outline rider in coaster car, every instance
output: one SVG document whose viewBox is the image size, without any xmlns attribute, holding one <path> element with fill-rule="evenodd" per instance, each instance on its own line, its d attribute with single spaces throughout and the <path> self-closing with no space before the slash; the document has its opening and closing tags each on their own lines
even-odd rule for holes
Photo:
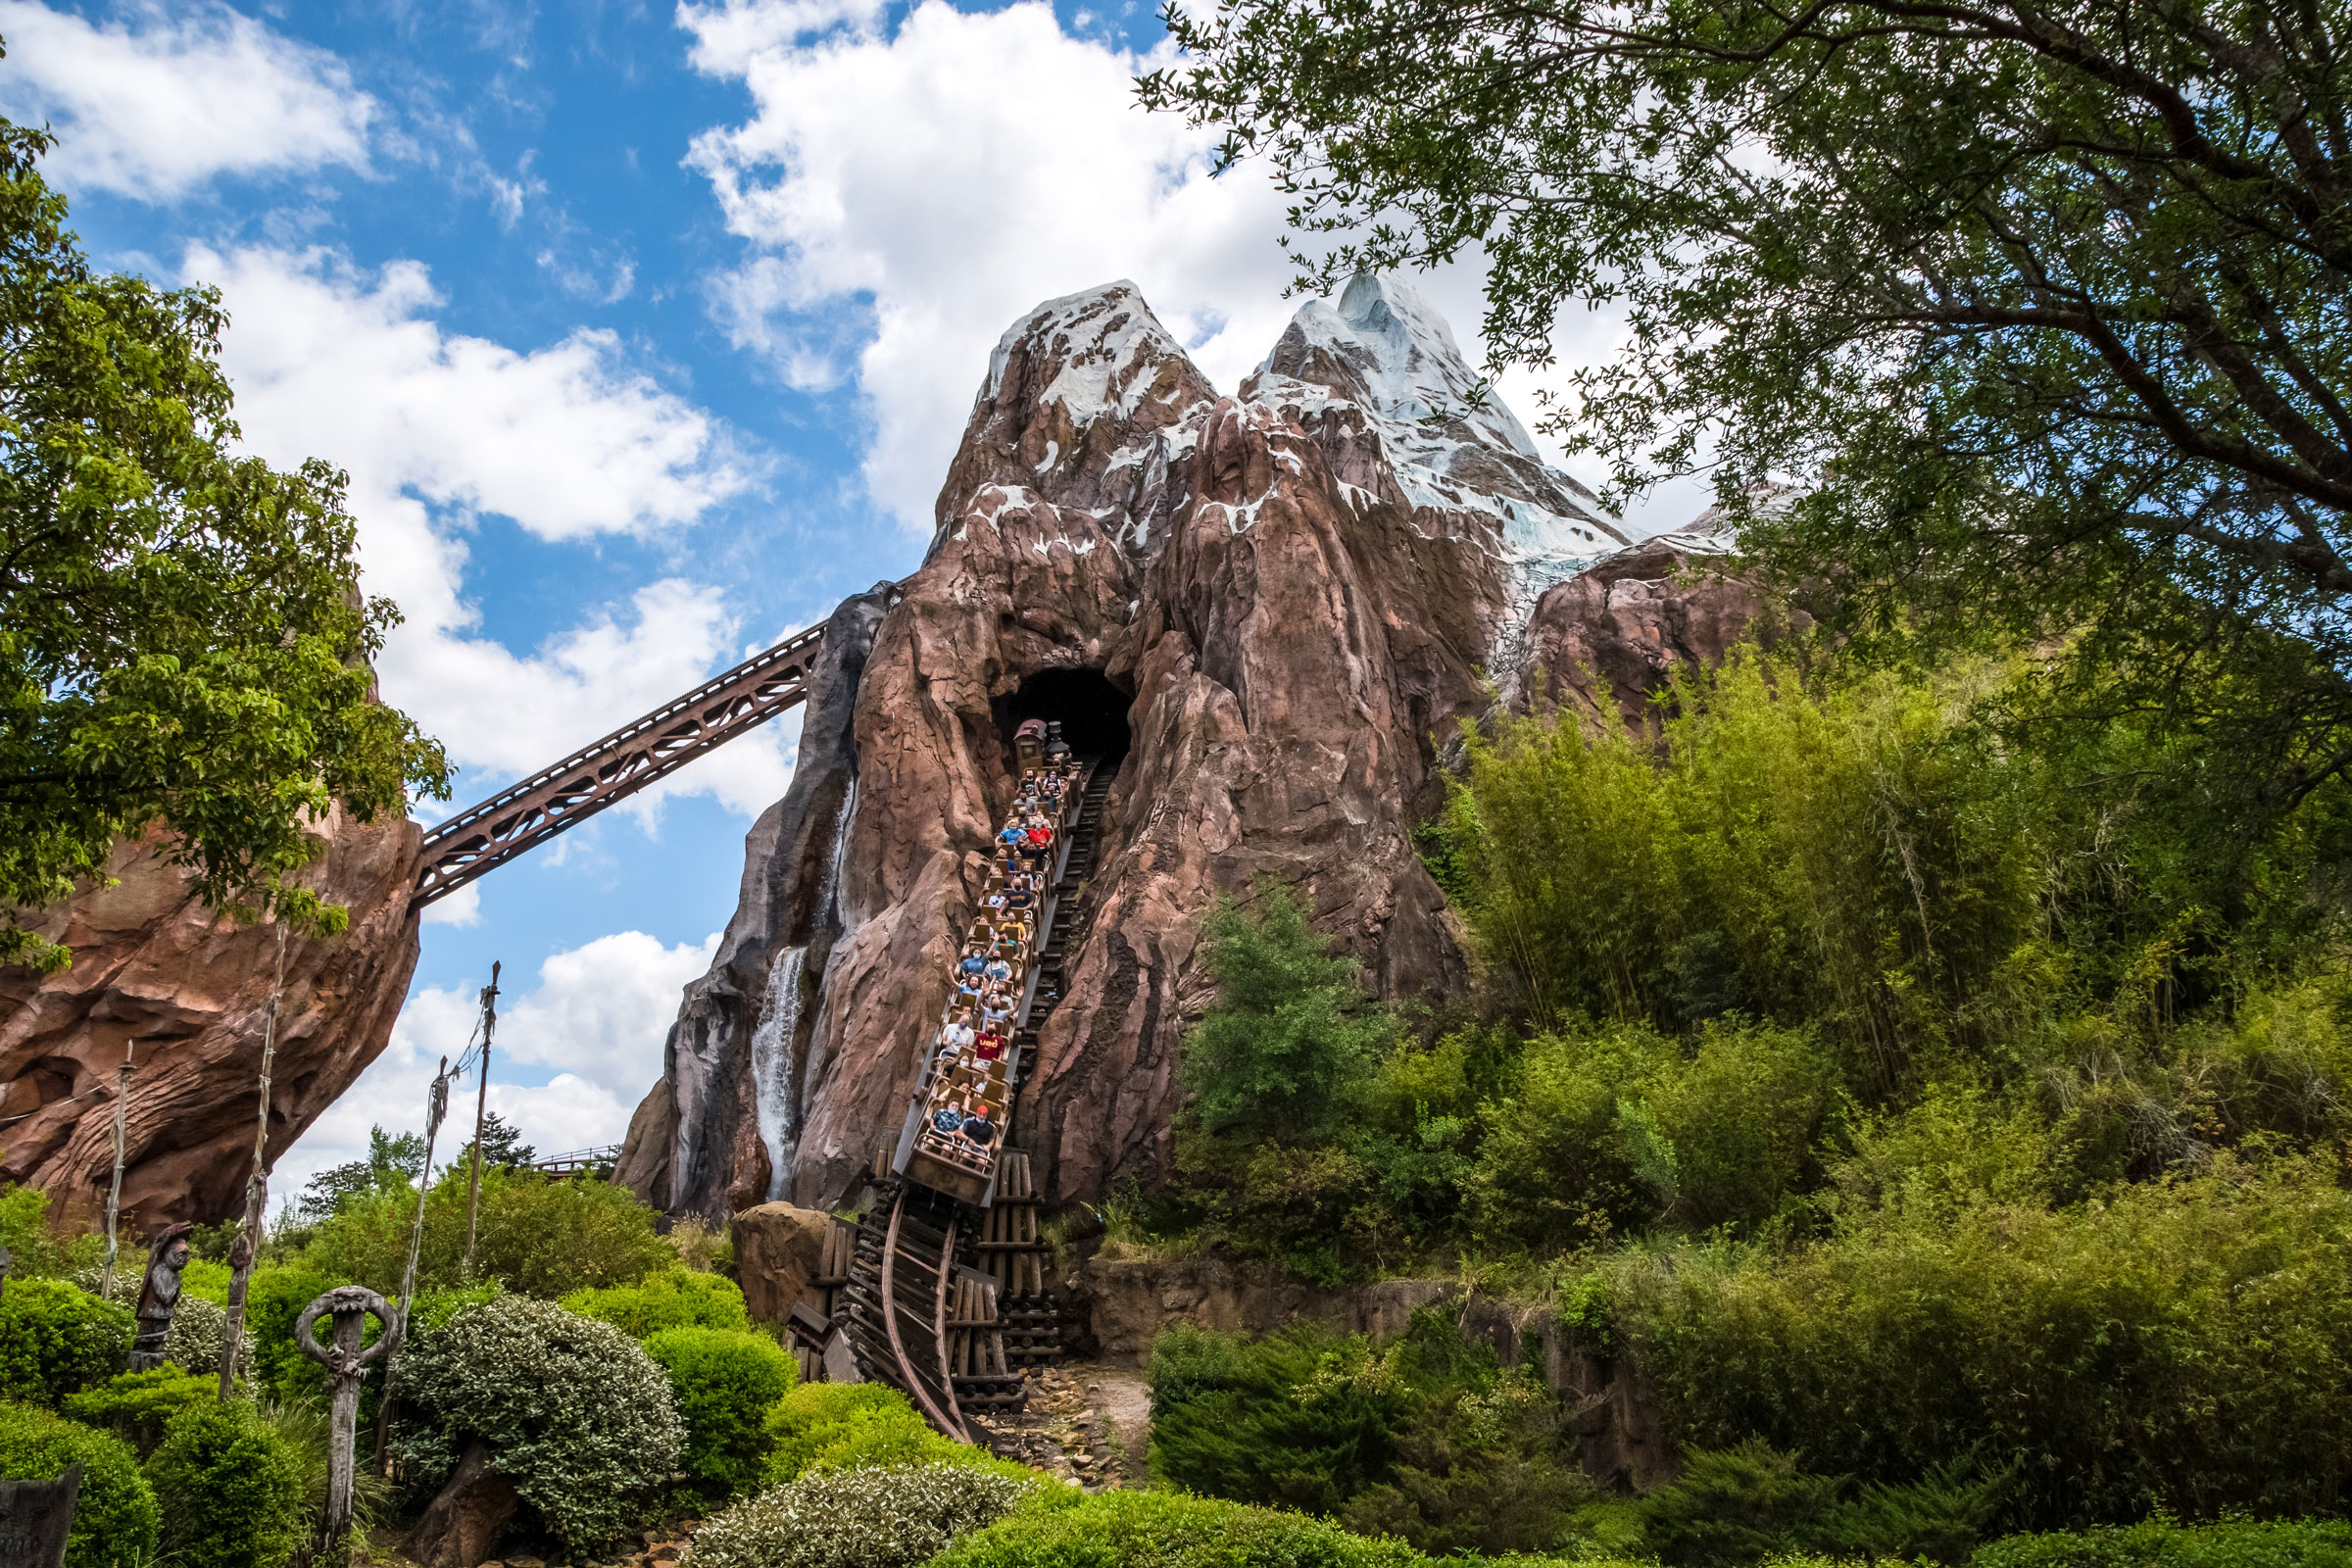
<svg viewBox="0 0 2352 1568">
<path fill-rule="evenodd" d="M 975 1146 L 985 1148 L 997 1137 L 997 1127 L 988 1117 L 989 1106 L 984 1103 L 976 1106 L 972 1113 L 962 1117 L 959 1130 L 962 1137 Z"/>
<path fill-rule="evenodd" d="M 992 982 L 1008 983 L 1012 977 L 1012 966 L 1001 956 L 989 959 L 983 970 L 984 977 Z"/>
</svg>

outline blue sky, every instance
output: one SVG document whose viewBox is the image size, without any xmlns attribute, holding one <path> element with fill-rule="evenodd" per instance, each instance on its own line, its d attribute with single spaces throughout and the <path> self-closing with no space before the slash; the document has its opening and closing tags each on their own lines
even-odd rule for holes
<svg viewBox="0 0 2352 1568">
<path fill-rule="evenodd" d="M 281 464 L 321 456 L 350 470 L 368 584 L 408 612 L 380 666 L 385 692 L 450 746 L 460 805 L 567 752 L 921 559 L 933 498 L 997 335 L 1036 301 L 1128 275 L 1226 390 L 1269 349 L 1289 314 L 1279 197 L 1254 171 L 1210 179 L 1204 135 L 1132 105 L 1131 76 L 1166 46 L 1150 5 L 878 6 L 867 0 L 722 0 L 709 5 L 445 3 L 58 5 L 0 0 L 0 113 L 60 132 L 49 170 L 101 264 L 222 289 L 233 320 L 224 352 L 248 444 Z M 659 1069 L 662 1030 L 733 906 L 745 828 L 788 782 L 794 726 L 787 717 L 433 908 L 409 1004 L 386 1055 L 279 1166 L 278 1193 L 364 1148 L 368 1123 L 417 1124 L 431 1058 L 464 1048 L 474 989 L 503 958 L 507 993 L 491 1096 L 544 1151 L 613 1141 Z M 1420 280 L 1475 353 L 1476 264 Z M 1607 351 L 1606 318 L 1563 321 L 1566 364 Z M 1653 528 L 1684 520 L 1697 503 L 1679 487 L 1635 519 Z M 1532 416 L 1533 383 L 1506 376 L 1502 394 Z"/>
</svg>

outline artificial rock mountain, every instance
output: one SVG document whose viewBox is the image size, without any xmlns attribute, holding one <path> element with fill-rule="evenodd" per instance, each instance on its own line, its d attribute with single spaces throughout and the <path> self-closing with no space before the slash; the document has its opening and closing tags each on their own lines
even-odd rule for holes
<svg viewBox="0 0 2352 1568">
<path fill-rule="evenodd" d="M 123 1203 L 134 1237 L 170 1220 L 217 1221 L 240 1212 L 252 1157 L 265 1023 L 272 989 L 279 989 L 267 1156 L 274 1160 L 354 1082 L 386 1046 L 417 956 L 416 918 L 409 905 L 421 832 L 404 817 L 361 824 L 338 809 L 312 829 L 318 853 L 300 879 L 351 916 L 340 936 L 285 940 L 281 990 L 277 926 L 240 924 L 191 897 L 186 874 L 152 840 L 117 847 L 105 881 L 25 921 L 30 928 L 73 949 L 72 968 L 46 976 L 19 966 L 0 969 L 0 1179 L 44 1190 L 56 1210 L 86 1220 L 102 1205 L 110 1180 L 117 1076 L 129 1045 L 136 1060 L 126 1112 Z"/>
<path fill-rule="evenodd" d="M 1180 1038 L 1211 999 L 1197 948 L 1201 915 L 1217 896 L 1284 885 L 1391 1000 L 1461 985 L 1465 957 L 1410 835 L 1436 802 L 1438 748 L 1495 700 L 1490 670 L 1513 698 L 1592 704 L 1590 664 L 1635 701 L 1681 659 L 1718 657 L 1758 609 L 1739 584 L 1678 582 L 1676 568 L 1724 548 L 1706 529 L 1630 551 L 1580 485 L 1544 464 L 1520 423 L 1479 387 L 1441 318 L 1399 283 L 1359 275 L 1336 305 L 1308 304 L 1236 397 L 1219 395 L 1126 282 L 1043 304 L 999 342 L 940 496 L 933 544 L 913 576 L 846 602 L 832 620 L 793 786 L 750 833 L 741 903 L 710 972 L 689 988 L 658 1084 L 631 1124 L 620 1177 L 669 1212 L 718 1215 L 772 1199 L 829 1207 L 858 1186 L 880 1141 L 895 1137 L 1014 779 L 1010 732 L 1024 716 L 1061 717 L 1074 745 L 1117 760 L 1094 873 L 1093 912 L 1012 1122 L 1052 1201 L 1098 1197 L 1115 1177 L 1166 1168 Z"/>
<path fill-rule="evenodd" d="M 740 904 L 710 972 L 688 987 L 657 1085 L 632 1121 L 620 1176 L 672 1212 L 724 1213 L 774 1196 L 824 1205 L 854 1187 L 884 1131 L 896 1128 L 1010 780 L 1009 731 L 1021 715 L 1066 713 L 1081 744 L 1124 750 L 1104 825 L 1092 922 L 1013 1125 L 1056 1200 L 1097 1196 L 1119 1171 L 1149 1176 L 1165 1161 L 1178 1040 L 1209 997 L 1195 952 L 1201 911 L 1264 877 L 1291 887 L 1388 998 L 1459 984 L 1465 961 L 1408 836 L 1435 801 L 1435 747 L 1492 702 L 1487 673 L 1512 698 L 1592 708 L 1595 671 L 1634 704 L 1679 660 L 1715 658 L 1759 609 L 1737 581 L 1686 582 L 1676 568 L 1724 548 L 1705 528 L 1625 550 L 1586 492 L 1543 463 L 1522 427 L 1479 389 L 1442 321 L 1407 288 L 1360 277 L 1337 304 L 1304 307 L 1238 397 L 1219 396 L 1126 283 L 1042 305 L 1002 339 L 941 494 L 935 541 L 914 576 L 846 600 L 829 622 L 790 790 L 750 832 Z M 127 1125 L 126 1200 L 141 1224 L 228 1218 L 240 1206 L 275 933 L 214 916 L 152 845 L 119 851 L 114 877 L 30 922 L 76 952 L 63 975 L 0 968 L 0 1179 L 38 1184 L 59 1207 L 92 1212 L 106 1192 L 115 1075 L 127 1039 L 141 1041 Z M 288 1148 L 384 1048 L 416 959 L 415 826 L 335 816 L 306 880 L 353 913 L 344 936 L 288 942 L 269 1151 Z"/>
</svg>

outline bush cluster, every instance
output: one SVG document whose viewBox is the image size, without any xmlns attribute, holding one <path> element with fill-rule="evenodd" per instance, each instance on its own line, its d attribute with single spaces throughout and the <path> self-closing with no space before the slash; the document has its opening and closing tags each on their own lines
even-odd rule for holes
<svg viewBox="0 0 2352 1568">
<path fill-rule="evenodd" d="M 772 1440 L 765 1423 L 768 1411 L 798 1381 L 795 1359 L 769 1337 L 743 1330 L 680 1327 L 661 1330 L 644 1341 L 645 1352 L 667 1373 L 686 1431 L 685 1469 L 716 1495 L 726 1497 L 758 1485 Z"/>
<path fill-rule="evenodd" d="M 956 1443 L 936 1433 L 900 1392 L 879 1384 L 801 1383 L 772 1404 L 765 1421 L 768 1445 L 764 1480 L 771 1486 L 787 1484 L 808 1473 L 853 1468 L 926 1463 L 974 1468 L 1017 1477 L 1030 1473 L 968 1445 Z"/>
<path fill-rule="evenodd" d="M 123 1368 L 135 1328 L 132 1313 L 63 1280 L 36 1279 L 12 1280 L 0 1298 L 0 1398 L 26 1401 L 57 1408 L 67 1396 L 105 1382 Z"/>
<path fill-rule="evenodd" d="M 78 1460 L 84 1467 L 66 1557 L 66 1568 L 141 1568 L 155 1551 L 160 1520 L 158 1501 L 130 1447 L 118 1438 L 28 1404 L 0 1401 L 0 1479 L 52 1481 Z"/>
<path fill-rule="evenodd" d="M 479 1225 L 472 1281 L 495 1281 L 510 1291 L 553 1298 L 577 1290 L 629 1284 L 674 1264 L 676 1255 L 654 1230 L 654 1212 L 625 1188 L 597 1180 L 553 1178 L 528 1170 L 486 1166 L 481 1175 Z M 301 1255 L 305 1264 L 336 1279 L 366 1284 L 389 1298 L 396 1293 L 405 1267 L 417 1196 L 414 1185 L 398 1178 L 388 1185 L 345 1198 L 333 1215 L 314 1228 Z M 450 1289 L 470 1283 L 462 1271 L 467 1208 L 467 1170 L 452 1164 L 426 1194 L 424 1231 L 417 1277 L 419 1290 Z"/>
<path fill-rule="evenodd" d="M 910 1568 L 930 1560 L 961 1538 L 1006 1515 L 1037 1483 L 962 1466 L 906 1464 L 817 1471 L 736 1505 L 705 1525 L 695 1538 L 688 1560 L 696 1568 Z"/>
<path fill-rule="evenodd" d="M 196 1403 L 172 1419 L 146 1468 L 164 1516 L 163 1544 L 170 1560 L 180 1568 L 282 1568 L 302 1545 L 312 1511 L 303 1460 L 294 1447 L 246 1401 Z"/>
<path fill-rule="evenodd" d="M 114 1431 L 145 1455 L 161 1442 L 166 1428 L 181 1411 L 218 1398 L 218 1377 L 201 1377 L 169 1364 L 149 1371 L 122 1373 L 104 1383 L 66 1397 L 62 1411 L 76 1421 Z"/>
<path fill-rule="evenodd" d="M 1688 1244 L 1619 1254 L 1601 1270 L 1614 1331 L 1656 1391 L 1672 1434 L 1689 1445 L 1717 1448 L 1755 1435 L 1827 1470 L 1888 1484 L 1913 1479 L 1963 1453 L 2013 1471 L 2004 1517 L 2034 1527 L 2129 1517 L 2153 1498 L 2191 1518 L 2238 1507 L 2270 1512 L 2333 1511 L 2352 1453 L 2352 1201 L 2329 1159 L 2220 1164 L 2206 1175 L 2122 1189 L 2093 1210 L 2070 1214 L 2016 1202 L 1918 1203 L 1848 1216 L 1832 1237 L 1783 1252 L 1730 1244 Z"/>
<path fill-rule="evenodd" d="M 419 1332 L 402 1354 L 399 1375 L 401 1409 L 396 1450 L 405 1476 L 420 1489 L 438 1488 L 473 1442 L 486 1444 L 493 1465 L 562 1540 L 578 1543 L 608 1539 L 633 1523 L 677 1471 L 686 1437 L 666 1374 L 634 1341 L 617 1329 L 528 1296 L 508 1295 L 459 1309 L 440 1328 Z"/>
<path fill-rule="evenodd" d="M 1148 1369 L 1153 1408 L 1152 1463 L 1159 1478 L 1219 1497 L 1331 1515 L 1366 1535 L 1396 1535 L 1429 1551 L 1547 1550 L 1566 1535 L 1573 1509 L 1589 1496 L 1557 1401 L 1523 1372 L 1503 1370 L 1486 1348 L 1468 1344 L 1446 1315 L 1424 1308 L 1397 1339 L 1382 1347 L 1302 1325 L 1254 1342 L 1184 1326 L 1162 1333 Z"/>
<path fill-rule="evenodd" d="M 1051 1495 L 969 1537 L 934 1560 L 934 1568 L 1423 1568 L 1428 1559 L 1401 1541 L 1368 1539 L 1312 1516 L 1163 1491 L 1114 1490 L 1084 1496 Z"/>
<path fill-rule="evenodd" d="M 663 1330 L 679 1328 L 745 1330 L 752 1327 L 740 1286 L 723 1276 L 671 1266 L 630 1284 L 579 1290 L 562 1298 L 562 1304 L 570 1310 L 611 1323 L 642 1342 Z"/>
</svg>

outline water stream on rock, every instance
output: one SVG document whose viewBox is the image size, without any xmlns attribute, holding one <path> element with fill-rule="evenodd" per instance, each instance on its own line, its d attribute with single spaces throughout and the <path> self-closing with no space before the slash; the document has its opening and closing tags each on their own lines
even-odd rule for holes
<svg viewBox="0 0 2352 1568">
<path fill-rule="evenodd" d="M 782 1193 L 797 1141 L 793 1127 L 793 1080 L 795 1045 L 801 1005 L 801 983 L 806 946 L 798 946 L 778 955 L 771 966 L 761 1016 L 751 1039 L 751 1059 L 759 1132 L 770 1160 L 770 1175 L 765 1200 L 774 1202 Z"/>
</svg>

